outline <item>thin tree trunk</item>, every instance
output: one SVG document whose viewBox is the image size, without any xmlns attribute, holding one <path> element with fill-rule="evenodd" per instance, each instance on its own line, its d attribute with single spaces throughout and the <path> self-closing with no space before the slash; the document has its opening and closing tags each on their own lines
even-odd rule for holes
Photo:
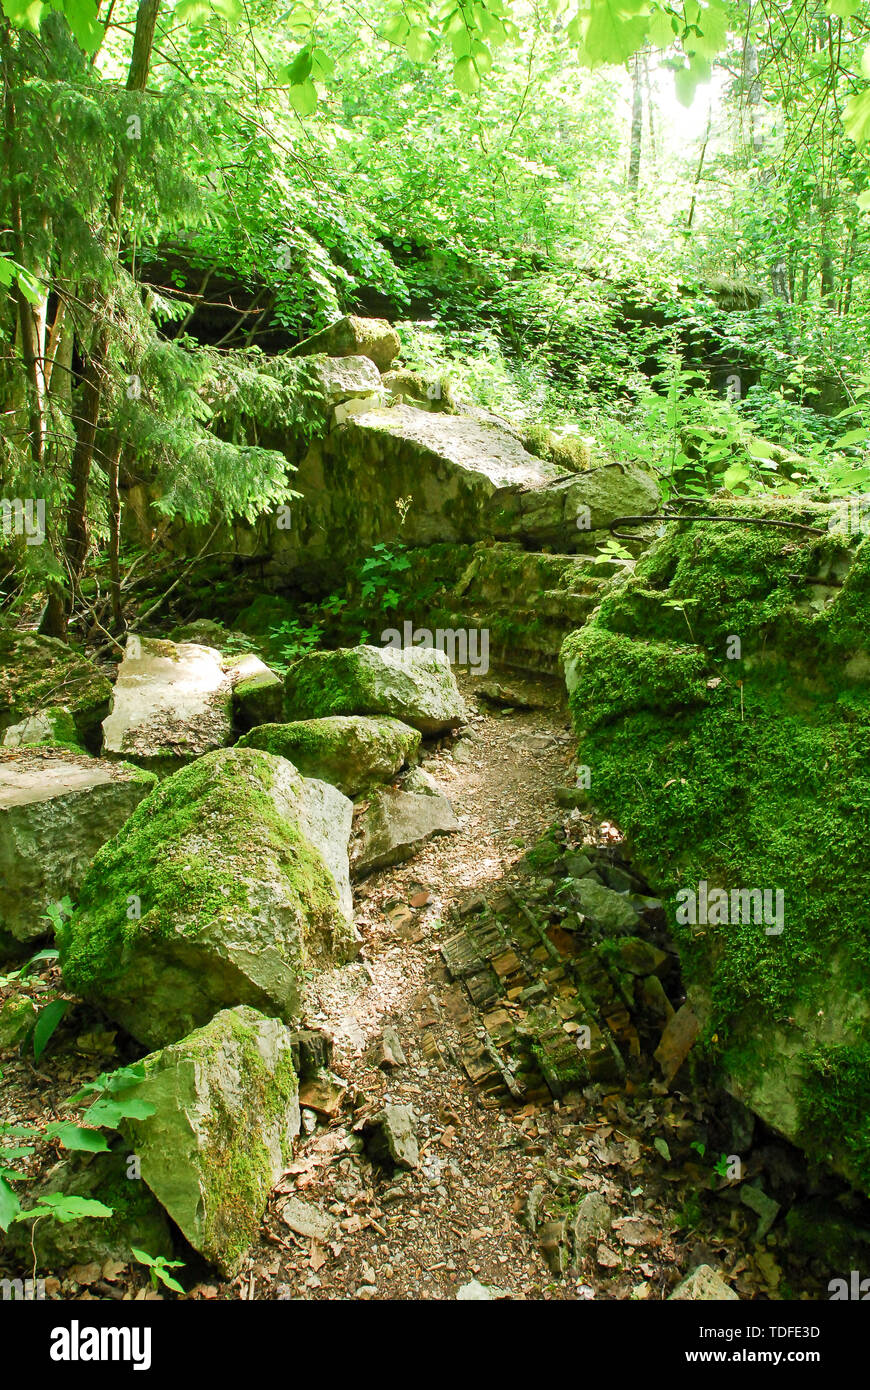
<svg viewBox="0 0 870 1390">
<path fill-rule="evenodd" d="M 76 438 L 72 466 L 73 489 L 68 508 L 65 547 L 73 590 L 79 579 L 88 551 L 87 505 L 90 479 L 99 414 L 102 384 L 106 366 L 111 330 L 106 313 L 95 328 L 91 343 L 84 346 L 83 386 L 77 421 Z M 140 0 L 126 87 L 127 91 L 143 91 L 146 86 L 157 18 L 161 0 Z M 116 247 L 120 246 L 120 221 L 127 167 L 127 156 L 119 149 L 109 205 L 110 220 L 114 227 Z M 57 593 L 51 593 L 39 630 L 53 636 L 66 637 L 69 609 L 74 593 L 60 607 Z M 98 292 L 92 286 L 91 293 L 97 314 L 101 303 Z"/>
<path fill-rule="evenodd" d="M 117 633 L 123 631 L 124 623 L 121 595 L 120 550 L 121 507 L 119 485 L 119 469 L 122 446 L 120 439 L 113 435 L 108 448 L 109 520 L 110 535 L 109 546 L 110 592 L 113 631 Z"/>
<path fill-rule="evenodd" d="M 692 196 L 686 224 L 686 232 L 691 229 L 695 210 L 697 195 L 711 131 L 712 123 L 712 100 L 709 105 L 705 132 L 694 179 Z"/>
<path fill-rule="evenodd" d="M 639 54 L 635 54 L 633 62 L 632 87 L 632 112 L 630 142 L 630 152 L 627 183 L 629 195 L 634 199 L 638 197 L 640 172 L 643 119 L 643 92 L 641 78 L 641 63 Z"/>
</svg>

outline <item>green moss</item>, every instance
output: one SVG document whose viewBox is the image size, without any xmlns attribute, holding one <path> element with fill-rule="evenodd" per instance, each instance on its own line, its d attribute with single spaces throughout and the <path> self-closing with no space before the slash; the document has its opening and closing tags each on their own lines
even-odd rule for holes
<svg viewBox="0 0 870 1390">
<path fill-rule="evenodd" d="M 363 788 L 393 775 L 401 765 L 415 755 L 421 740 L 419 732 L 395 719 L 358 716 L 334 716 L 321 719 L 302 720 L 284 724 L 262 724 L 239 740 L 238 747 L 253 747 L 287 759 L 304 775 L 328 781 L 348 795 L 354 795 Z"/>
<path fill-rule="evenodd" d="M 99 747 L 102 721 L 108 712 L 111 695 L 111 684 L 96 665 L 62 642 L 35 634 L 0 629 L 0 731 L 35 714 L 62 705 L 69 709 L 74 727 L 71 742 L 96 751 Z"/>
<path fill-rule="evenodd" d="M 591 768 L 591 796 L 597 808 L 620 824 L 641 867 L 664 900 L 688 980 L 710 998 L 708 1032 L 727 1050 L 735 1023 L 747 1010 L 771 1023 L 786 1022 L 800 1004 L 811 1005 L 835 953 L 848 962 L 849 986 L 860 992 L 870 987 L 870 910 L 864 884 L 870 808 L 870 686 L 847 676 L 857 612 L 864 602 L 864 635 L 869 627 L 866 543 L 857 554 L 842 585 L 835 583 L 814 608 L 805 606 L 807 585 L 794 576 L 835 577 L 833 566 L 842 570 L 843 550 L 834 537 L 723 525 L 674 528 L 640 563 L 632 581 L 614 590 L 585 629 L 566 640 L 563 650 L 580 761 Z M 713 886 L 783 889 L 785 932 L 770 936 L 757 924 L 682 926 L 676 919 L 676 892 L 704 881 Z M 726 660 L 723 640 L 731 633 L 742 637 L 743 660 Z M 803 511 L 767 504 L 761 513 L 805 519 Z M 684 615 L 671 604 L 685 604 L 698 645 L 687 647 Z"/>
<path fill-rule="evenodd" d="M 298 1081 L 289 1050 L 275 1071 L 268 1071 L 256 1046 L 255 1038 L 239 1019 L 234 1017 L 231 1026 L 243 1051 L 245 1091 L 250 1097 L 244 1110 L 251 1122 L 239 1126 L 238 1117 L 231 1115 L 218 1091 L 208 1121 L 210 1141 L 205 1150 L 209 1160 L 204 1174 L 207 1193 L 205 1246 L 222 1249 L 227 1266 L 235 1266 L 244 1254 L 256 1232 L 252 1227 L 252 1215 L 263 1211 L 274 1180 L 269 1151 L 261 1136 L 277 1128 L 283 1132 L 282 1157 L 285 1166 L 292 1160 L 292 1138 L 286 1134 L 287 1116 L 298 1099 Z"/>
<path fill-rule="evenodd" d="M 191 1243 L 226 1273 L 233 1273 L 258 1230 L 269 1192 L 279 1172 L 291 1161 L 293 1137 L 298 1126 L 298 1085 L 288 1033 L 281 1046 L 280 1027 L 252 1008 L 242 1007 L 224 1010 L 180 1041 L 145 1058 L 145 1079 L 129 1093 L 156 1106 L 151 1119 L 124 1122 L 124 1134 L 142 1158 L 142 1172 Z"/>
<path fill-rule="evenodd" d="M 646 709 L 667 712 L 703 698 L 710 665 L 705 653 L 685 645 L 647 641 L 609 632 L 603 627 L 594 625 L 569 635 L 562 649 L 569 685 L 574 687 L 572 708 L 583 713 L 588 728 L 607 723 L 616 717 Z"/>
<path fill-rule="evenodd" d="M 870 1189 L 870 1040 L 859 1045 L 817 1046 L 805 1055 L 805 1086 L 802 1096 L 801 1124 L 804 1146 L 811 1155 L 823 1161 L 833 1152 L 845 1152 L 848 1167 L 865 1191 Z"/>
</svg>

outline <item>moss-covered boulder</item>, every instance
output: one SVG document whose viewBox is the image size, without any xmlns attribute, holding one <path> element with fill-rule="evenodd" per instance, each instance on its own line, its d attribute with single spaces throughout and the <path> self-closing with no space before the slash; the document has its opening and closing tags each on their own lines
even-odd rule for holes
<svg viewBox="0 0 870 1390">
<path fill-rule="evenodd" d="M 110 762 L 62 748 L 24 748 L 13 751 L 0 750 L 0 952 L 15 953 L 51 931 L 46 915 L 49 905 L 69 896 L 75 899 L 88 868 L 100 847 L 113 837 L 156 783 L 155 775 L 130 764 Z"/>
<path fill-rule="evenodd" d="M 48 710 L 63 706 L 70 711 L 75 731 L 75 742 L 95 752 L 100 751 L 101 723 L 108 711 L 112 690 L 110 682 L 97 665 L 62 642 L 52 638 L 0 628 L 0 733 Z"/>
<path fill-rule="evenodd" d="M 467 723 L 467 712 L 455 681 L 447 655 L 434 648 L 397 648 L 362 645 L 352 648 L 309 653 L 292 665 L 285 678 L 286 713 L 295 720 L 319 719 L 332 715 L 390 715 L 426 734 L 438 734 Z"/>
<path fill-rule="evenodd" d="M 359 716 L 333 716 L 320 719 L 302 720 L 286 724 L 270 723 L 254 728 L 240 740 L 237 746 L 257 748 L 289 759 L 302 774 L 327 781 L 351 798 L 376 783 L 387 781 L 416 755 L 421 739 L 419 731 L 397 719 Z"/>
<path fill-rule="evenodd" d="M 11 749 L 35 746 L 46 746 L 63 747 L 79 753 L 87 752 L 79 740 L 79 734 L 70 710 L 63 705 L 42 710 L 17 724 L 10 725 L 3 734 L 2 747 Z"/>
<path fill-rule="evenodd" d="M 99 852 L 81 888 L 78 912 L 59 934 L 60 957 L 68 987 L 94 1002 L 147 1046 L 161 1046 L 206 1023 L 220 1009 L 243 1002 L 291 1020 L 300 1011 L 304 972 L 345 958 L 354 948 L 347 869 L 347 845 L 351 824 L 352 804 L 329 784 L 303 779 L 288 761 L 251 748 L 210 753 L 165 780 L 136 811 L 119 834 Z"/>
<path fill-rule="evenodd" d="M 273 671 L 258 657 L 250 653 L 223 658 L 224 668 L 230 678 L 232 689 L 232 705 L 234 726 L 244 732 L 258 725 L 269 724 L 280 720 L 283 711 L 284 693 L 283 679 Z"/>
<path fill-rule="evenodd" d="M 582 764 L 589 766 L 591 801 L 622 827 L 639 865 L 665 903 L 707 1054 L 732 1092 L 788 1137 L 870 1192 L 870 903 L 865 884 L 870 811 L 870 542 L 829 530 L 830 508 L 777 500 L 714 504 L 721 521 L 673 525 L 622 583 L 614 584 L 588 625 L 565 640 L 563 658 Z"/>
<path fill-rule="evenodd" d="M 220 1012 L 205 1026 L 145 1060 L 145 1079 L 127 1093 L 156 1107 L 148 1120 L 122 1122 L 122 1133 L 140 1160 L 141 1176 L 191 1245 L 229 1277 L 236 1273 L 244 1255 L 259 1231 L 269 1193 L 289 1164 L 300 1123 L 297 1076 L 293 1064 L 293 1040 L 289 1029 L 277 1019 L 265 1017 L 252 1008 L 238 1007 Z"/>
<path fill-rule="evenodd" d="M 400 351 L 400 341 L 397 333 L 386 320 L 365 318 L 354 315 L 347 315 L 300 343 L 289 354 L 295 357 L 316 355 L 324 353 L 331 358 L 358 356 L 370 359 L 381 372 L 386 370 Z"/>
</svg>

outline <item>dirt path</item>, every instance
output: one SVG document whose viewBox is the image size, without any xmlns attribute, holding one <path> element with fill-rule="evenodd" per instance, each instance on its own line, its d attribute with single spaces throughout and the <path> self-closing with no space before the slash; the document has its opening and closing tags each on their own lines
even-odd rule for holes
<svg viewBox="0 0 870 1390">
<path fill-rule="evenodd" d="M 242 1297 L 453 1299 L 474 1281 L 515 1298 L 663 1298 L 683 1272 L 706 1260 L 729 1274 L 744 1296 L 772 1296 L 780 1274 L 772 1256 L 767 1270 L 745 1258 L 741 1234 L 749 1225 L 738 1219 L 729 1238 L 694 1230 L 677 1212 L 700 1169 L 680 1174 L 681 1191 L 670 1185 L 654 1138 L 662 1132 L 685 1140 L 698 1133 L 699 1107 L 654 1085 L 651 1093 L 626 1091 L 572 1106 L 544 1101 L 495 1107 L 487 1105 L 460 1065 L 449 978 L 441 954 L 449 913 L 479 895 L 496 893 L 523 856 L 559 815 L 553 789 L 568 782 L 573 741 L 557 688 L 525 687 L 550 707 L 505 715 L 481 706 L 458 756 L 446 747 L 428 758 L 424 766 L 455 806 L 462 832 L 432 841 L 411 863 L 369 877 L 356 893 L 357 917 L 365 942 L 360 961 L 314 981 L 308 1022 L 332 1033 L 335 1070 L 350 1081 L 345 1106 L 336 1120 L 302 1140 L 294 1167 L 271 1200 L 267 1240 L 238 1285 Z M 386 1102 L 413 1106 L 422 1154 L 418 1170 L 390 1176 L 347 1147 L 360 1144 L 354 1128 Z M 606 1205 L 613 1228 L 589 1235 L 585 1259 L 564 1266 L 565 1211 L 591 1193 Z M 289 1232 L 281 1212 L 287 1199 L 298 1225 L 298 1199 L 336 1222 L 327 1241 Z M 406 1061 L 397 1067 L 378 1067 L 377 1046 L 385 1028 L 395 1029 Z"/>
</svg>

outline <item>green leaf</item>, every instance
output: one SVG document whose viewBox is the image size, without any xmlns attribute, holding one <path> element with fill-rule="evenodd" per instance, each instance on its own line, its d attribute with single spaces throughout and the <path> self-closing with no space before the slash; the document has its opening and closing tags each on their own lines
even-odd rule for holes
<svg viewBox="0 0 870 1390">
<path fill-rule="evenodd" d="M 102 1097 L 94 1102 L 83 1115 L 83 1122 L 89 1126 L 116 1128 L 124 1118 L 145 1119 L 154 1114 L 156 1107 L 149 1102 L 135 1097 L 114 1101 Z"/>
<path fill-rule="evenodd" d="M 591 13 L 579 17 L 585 59 L 590 65 L 621 64 L 641 48 L 649 25 L 649 14 L 643 12 L 647 8 L 645 0 L 591 0 Z"/>
<path fill-rule="evenodd" d="M 321 49 L 316 48 L 311 50 L 312 68 L 312 75 L 319 80 L 328 80 L 334 76 L 334 62 L 331 56 Z"/>
<path fill-rule="evenodd" d="M 65 1149 L 87 1152 L 101 1152 L 107 1150 L 109 1146 L 104 1135 L 97 1130 L 83 1127 L 67 1121 L 59 1121 L 48 1126 L 44 1132 L 46 1138 L 56 1138 Z"/>
<path fill-rule="evenodd" d="M 311 115 L 317 107 L 317 93 L 314 84 L 309 78 L 300 85 L 294 85 L 290 87 L 288 94 L 290 102 L 297 114 L 301 116 Z"/>
<path fill-rule="evenodd" d="M 708 59 L 713 58 L 725 46 L 727 35 L 728 17 L 724 8 L 717 4 L 712 4 L 701 10 L 696 23 L 701 31 L 700 35 L 694 32 L 686 36 L 683 43 L 686 53 L 696 54 Z"/>
<path fill-rule="evenodd" d="M 15 28 L 25 29 L 38 34 L 40 21 L 44 6 L 41 0 L 0 0 L 4 14 Z"/>
<path fill-rule="evenodd" d="M 411 61 L 419 63 L 425 63 L 431 60 L 436 50 L 436 46 L 425 29 L 419 27 L 415 27 L 410 30 L 405 43 L 406 52 Z"/>
<path fill-rule="evenodd" d="M 207 20 L 211 12 L 210 0 L 178 0 L 175 12 L 176 19 L 183 23 L 194 24 L 199 24 Z"/>
<path fill-rule="evenodd" d="M 20 1202 L 16 1194 L 4 1177 L 0 1177 L 0 1230 L 6 1232 L 11 1224 L 16 1218 L 20 1209 Z"/>
<path fill-rule="evenodd" d="M 653 1142 L 653 1146 L 662 1158 L 669 1162 L 671 1161 L 671 1156 L 668 1144 L 662 1137 L 656 1137 Z"/>
<path fill-rule="evenodd" d="M 411 27 L 403 13 L 396 13 L 389 18 L 380 34 L 386 41 L 396 45 L 404 45 Z"/>
<path fill-rule="evenodd" d="M 462 28 L 456 30 L 451 37 L 451 47 L 454 57 L 458 59 L 471 54 L 472 40 L 467 27 L 463 26 Z"/>
<path fill-rule="evenodd" d="M 771 445 L 762 440 L 753 440 L 745 446 L 750 457 L 755 460 L 767 460 L 772 458 L 773 454 L 773 449 Z"/>
<path fill-rule="evenodd" d="M 722 484 L 726 489 L 731 490 L 745 481 L 751 476 L 751 468 L 743 464 L 735 463 L 725 470 L 722 476 Z"/>
<path fill-rule="evenodd" d="M 472 57 L 475 68 L 481 78 L 485 77 L 490 71 L 492 67 L 492 57 L 490 52 L 486 45 L 477 41 L 472 45 Z"/>
<path fill-rule="evenodd" d="M 85 1217 L 106 1219 L 114 1214 L 114 1209 L 96 1200 L 63 1193 L 49 1193 L 40 1198 L 37 1205 L 19 1214 L 18 1220 L 42 1217 L 52 1217 L 63 1224 Z"/>
<path fill-rule="evenodd" d="M 870 437 L 870 431 L 863 429 L 855 429 L 848 432 L 834 441 L 834 447 L 839 447 L 865 441 Z"/>
<path fill-rule="evenodd" d="M 855 143 L 859 145 L 866 143 L 870 135 L 870 88 L 852 96 L 847 103 L 843 111 L 843 125 L 847 135 Z"/>
<path fill-rule="evenodd" d="M 104 32 L 98 21 L 96 0 L 60 0 L 58 7 L 62 11 L 79 46 L 87 53 L 94 53 L 99 46 Z"/>
<path fill-rule="evenodd" d="M 59 1024 L 70 1007 L 68 1002 L 63 1000 L 54 1000 L 39 1012 L 33 1031 L 33 1053 L 35 1061 L 40 1058 Z"/>
<path fill-rule="evenodd" d="M 467 95 L 474 95 L 479 91 L 481 86 L 480 77 L 471 57 L 466 56 L 459 59 L 454 65 L 453 73 L 455 86 L 461 92 Z"/>
<path fill-rule="evenodd" d="M 833 16 L 845 19 L 851 19 L 859 7 L 858 0 L 827 0 L 827 8 L 829 13 Z"/>
<path fill-rule="evenodd" d="M 241 21 L 244 15 L 244 8 L 239 0 L 212 0 L 212 8 L 231 25 L 235 26 Z"/>
<path fill-rule="evenodd" d="M 650 17 L 647 37 L 652 47 L 663 49 L 671 46 L 675 41 L 677 29 L 676 21 L 665 9 L 655 9 Z"/>
<path fill-rule="evenodd" d="M 313 56 L 310 47 L 304 46 L 286 70 L 287 77 L 291 85 L 303 85 L 310 76 L 313 64 Z"/>
</svg>

